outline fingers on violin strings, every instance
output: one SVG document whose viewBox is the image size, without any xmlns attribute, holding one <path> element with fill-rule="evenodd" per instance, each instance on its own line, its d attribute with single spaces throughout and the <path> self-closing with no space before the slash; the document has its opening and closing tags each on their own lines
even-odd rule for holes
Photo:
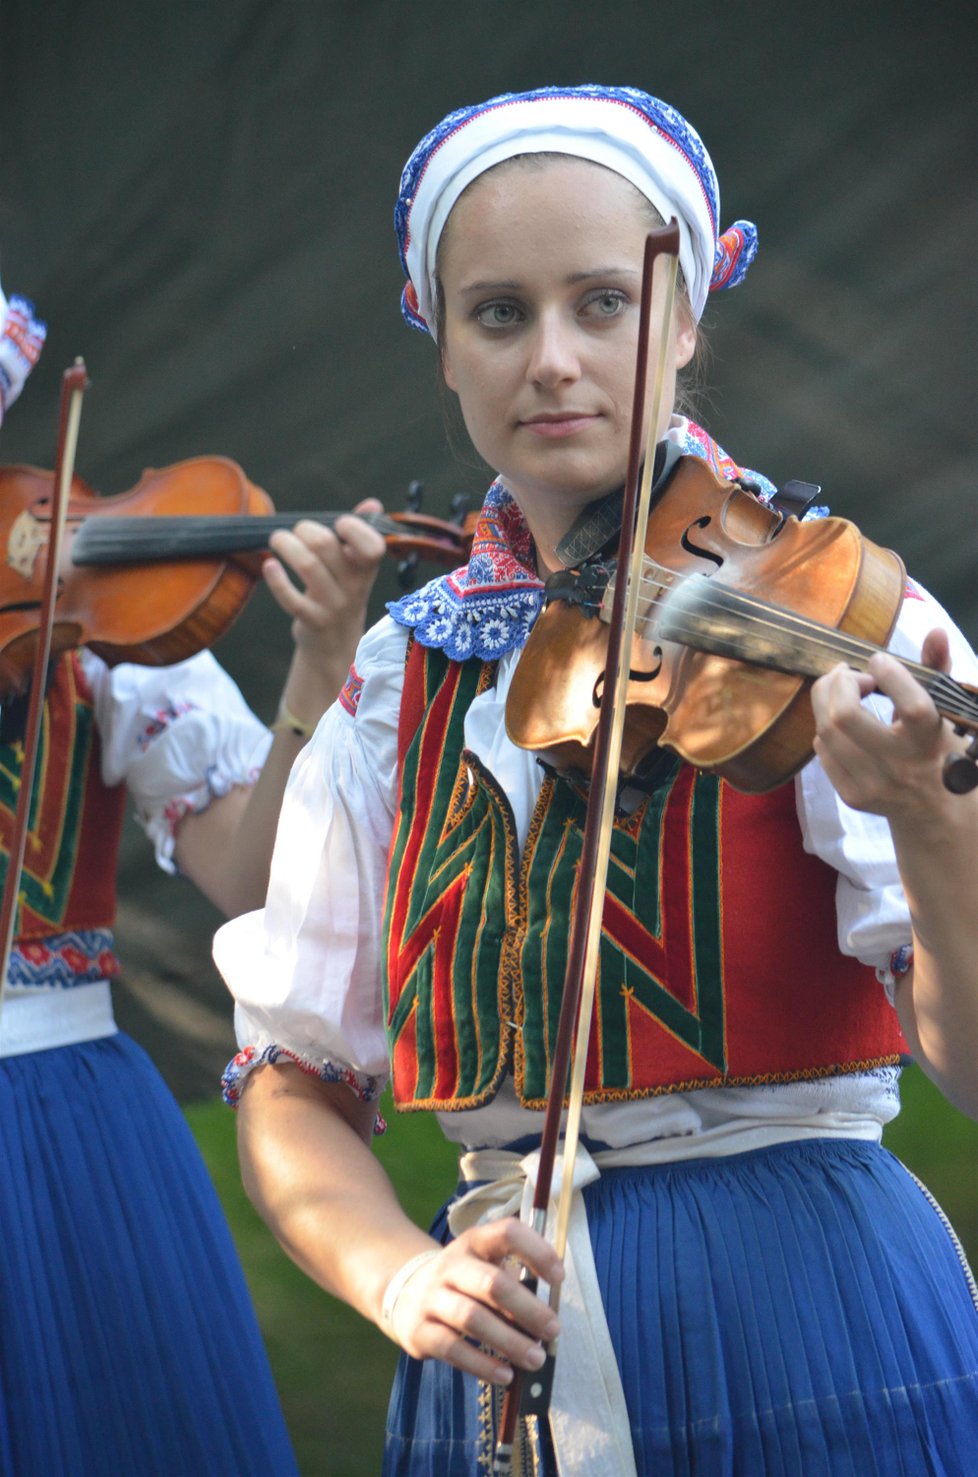
<svg viewBox="0 0 978 1477">
<path fill-rule="evenodd" d="M 857 681 L 855 674 L 839 667 L 815 684 L 812 693 L 813 710 L 816 718 L 815 751 L 830 781 L 845 803 L 855 809 L 873 809 L 886 792 L 888 761 L 892 759 L 893 734 L 877 715 L 861 702 L 864 684 Z"/>
<path fill-rule="evenodd" d="M 887 656 L 875 656 L 870 660 L 869 667 L 879 689 L 893 704 L 893 722 L 903 733 L 910 744 L 919 751 L 944 743 L 944 723 L 930 695 L 918 680 L 899 663 Z"/>
<path fill-rule="evenodd" d="M 865 715 L 862 706 L 862 698 L 874 690 L 875 682 L 869 674 L 861 674 L 843 665 L 838 665 L 814 683 L 811 692 L 812 707 L 818 733 L 830 736 L 837 729 Z"/>
<path fill-rule="evenodd" d="M 922 649 L 921 660 L 924 665 L 944 673 L 949 673 L 951 668 L 950 647 L 949 637 L 942 628 L 934 628 L 925 638 Z"/>
<path fill-rule="evenodd" d="M 289 614 L 317 628 L 324 627 L 345 613 L 350 604 L 356 605 L 358 615 L 366 598 L 378 563 L 371 548 L 358 533 L 358 542 L 351 551 L 332 530 L 311 522 L 302 522 L 292 530 L 278 530 L 270 542 L 277 559 L 265 561 L 265 576 L 274 596 Z M 350 520 L 370 539 L 380 537 L 358 519 Z"/>
<path fill-rule="evenodd" d="M 334 526 L 344 554 L 348 559 L 367 568 L 373 568 L 383 557 L 386 551 L 386 542 L 382 534 L 365 520 L 366 514 L 383 512 L 382 505 L 375 499 L 369 499 L 358 505 L 353 513 L 340 515 Z"/>
</svg>

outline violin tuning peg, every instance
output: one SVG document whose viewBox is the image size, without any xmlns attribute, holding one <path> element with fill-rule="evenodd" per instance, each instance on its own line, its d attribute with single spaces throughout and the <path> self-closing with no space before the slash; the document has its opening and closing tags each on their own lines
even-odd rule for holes
<svg viewBox="0 0 978 1477">
<path fill-rule="evenodd" d="M 464 492 L 459 492 L 453 496 L 450 506 L 451 510 L 451 521 L 461 525 L 470 506 L 470 498 L 468 494 Z"/>
<path fill-rule="evenodd" d="M 412 588 L 415 581 L 414 577 L 418 562 L 418 556 L 415 552 L 400 560 L 397 566 L 397 572 L 398 582 L 401 588 L 406 591 Z"/>
<path fill-rule="evenodd" d="M 406 497 L 406 503 L 408 511 L 416 513 L 420 512 L 423 499 L 423 493 L 424 483 L 418 480 L 412 480 L 409 484 Z"/>
<path fill-rule="evenodd" d="M 955 794 L 967 794 L 978 786 L 978 736 L 976 736 L 963 752 L 946 755 L 943 764 L 942 777 L 945 788 Z"/>
</svg>

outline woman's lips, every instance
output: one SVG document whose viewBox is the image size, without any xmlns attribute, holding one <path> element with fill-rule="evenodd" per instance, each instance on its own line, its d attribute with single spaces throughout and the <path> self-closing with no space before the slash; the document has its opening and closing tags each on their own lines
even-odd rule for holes
<svg viewBox="0 0 978 1477">
<path fill-rule="evenodd" d="M 558 439 L 574 435 L 598 419 L 596 415 L 589 414 L 569 413 L 564 415 L 538 417 L 522 421 L 521 425 L 531 433 L 546 439 Z"/>
</svg>

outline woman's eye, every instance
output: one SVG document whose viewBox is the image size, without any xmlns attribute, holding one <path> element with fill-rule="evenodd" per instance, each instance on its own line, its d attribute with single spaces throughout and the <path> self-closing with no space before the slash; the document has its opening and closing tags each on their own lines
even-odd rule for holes
<svg viewBox="0 0 978 1477">
<path fill-rule="evenodd" d="M 496 302 L 483 305 L 476 310 L 475 315 L 478 322 L 491 328 L 505 328 L 511 326 L 520 320 L 519 310 L 514 304 L 505 302 Z"/>
<path fill-rule="evenodd" d="M 606 290 L 596 294 L 587 300 L 585 304 L 585 311 L 594 317 L 603 318 L 610 318 L 618 316 L 625 308 L 627 299 L 624 293 L 616 291 Z"/>
</svg>

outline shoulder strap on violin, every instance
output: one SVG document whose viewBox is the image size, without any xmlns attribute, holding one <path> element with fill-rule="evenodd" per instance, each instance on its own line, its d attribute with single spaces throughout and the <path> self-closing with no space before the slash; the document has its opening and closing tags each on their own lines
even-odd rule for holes
<svg viewBox="0 0 978 1477">
<path fill-rule="evenodd" d="M 821 492 L 821 486 L 792 478 L 783 484 L 771 498 L 770 505 L 785 517 L 794 515 L 800 520 Z"/>
<path fill-rule="evenodd" d="M 557 546 L 556 555 L 567 568 L 574 568 L 595 555 L 620 533 L 624 498 L 624 486 L 591 504 L 584 510 Z M 663 441 L 657 447 L 651 498 L 653 506 L 657 496 L 666 486 L 683 454 L 680 447 L 673 442 Z"/>
</svg>

